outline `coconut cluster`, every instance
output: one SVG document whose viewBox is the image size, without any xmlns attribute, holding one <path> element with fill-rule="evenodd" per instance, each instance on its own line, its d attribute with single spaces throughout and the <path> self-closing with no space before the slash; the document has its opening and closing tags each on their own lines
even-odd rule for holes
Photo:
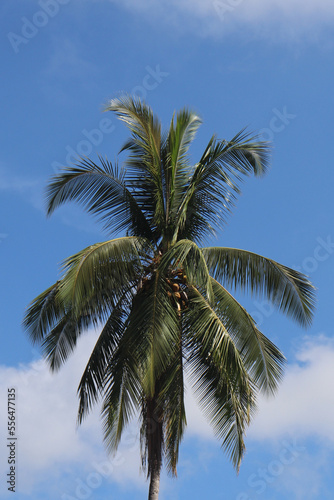
<svg viewBox="0 0 334 500">
<path fill-rule="evenodd" d="M 174 269 L 176 270 L 171 270 L 169 278 L 166 278 L 166 282 L 168 286 L 167 294 L 170 298 L 170 299 L 174 301 L 179 312 L 184 309 L 188 307 L 188 297 L 186 292 L 187 286 L 187 277 L 182 269 Z"/>
<path fill-rule="evenodd" d="M 165 280 L 166 286 L 167 294 L 170 299 L 175 305 L 179 313 L 180 311 L 188 307 L 187 282 L 187 276 L 182 268 L 177 268 L 168 270 L 168 275 Z M 152 258 L 152 263 L 146 270 L 146 274 L 140 281 L 137 288 L 137 292 L 148 292 L 153 284 L 154 280 L 155 271 L 161 257 L 161 255 Z"/>
</svg>

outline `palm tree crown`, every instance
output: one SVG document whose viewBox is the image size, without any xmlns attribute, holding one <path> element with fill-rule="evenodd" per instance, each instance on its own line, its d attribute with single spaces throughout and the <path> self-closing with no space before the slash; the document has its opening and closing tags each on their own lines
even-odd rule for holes
<svg viewBox="0 0 334 500">
<path fill-rule="evenodd" d="M 163 461 L 170 472 L 175 475 L 180 443 L 186 423 L 184 400 L 184 369 L 188 370 L 200 403 L 233 464 L 238 468 L 244 451 L 244 433 L 254 411 L 258 392 L 274 393 L 281 377 L 284 357 L 275 345 L 259 331 L 253 319 L 228 290 L 237 288 L 263 294 L 283 312 L 305 326 L 310 323 L 314 306 L 314 290 L 306 276 L 269 259 L 240 249 L 202 246 L 206 238 L 222 228 L 234 202 L 242 176 L 264 174 L 268 166 L 269 145 L 242 132 L 229 141 L 211 138 L 199 162 L 191 166 L 188 152 L 201 121 L 197 115 L 184 108 L 173 117 L 169 129 L 162 133 L 160 122 L 147 105 L 139 100 L 125 96 L 111 101 L 105 109 L 115 112 L 131 131 L 131 137 L 121 149 L 129 154 L 121 167 L 101 157 L 99 166 L 88 158 L 54 176 L 47 190 L 48 215 L 65 202 L 75 200 L 102 222 L 107 232 L 124 234 L 118 238 L 94 244 L 70 257 L 63 263 L 62 278 L 33 300 L 25 316 L 24 324 L 34 342 L 40 342 L 51 369 L 56 370 L 65 362 L 82 332 L 92 325 L 103 325 L 80 382 L 78 421 L 82 421 L 97 400 L 102 396 L 105 439 L 110 450 L 116 450 L 126 423 L 139 411 L 141 419 L 141 450 L 143 463 L 151 479 L 150 498 L 158 498 L 159 476 Z"/>
</svg>

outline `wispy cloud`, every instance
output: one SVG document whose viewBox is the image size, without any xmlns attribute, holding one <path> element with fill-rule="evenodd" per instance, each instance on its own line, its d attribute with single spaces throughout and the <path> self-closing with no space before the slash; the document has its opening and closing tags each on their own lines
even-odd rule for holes
<svg viewBox="0 0 334 500">
<path fill-rule="evenodd" d="M 332 387 L 334 376 L 334 340 L 323 335 L 319 335 L 312 338 L 306 338 L 304 343 L 296 354 L 296 359 L 287 366 L 285 376 L 275 397 L 265 398 L 259 398 L 258 411 L 247 433 L 249 439 L 258 441 L 275 440 L 285 435 L 290 434 L 294 436 L 313 437 L 322 439 L 328 444 L 334 447 L 334 430 L 333 426 L 334 406 L 334 394 Z M 210 428 L 199 410 L 194 396 L 188 391 L 187 403 L 190 416 L 189 421 L 189 432 L 207 438 L 213 435 Z"/>
<path fill-rule="evenodd" d="M 38 210 L 44 210 L 43 194 L 44 182 L 41 178 L 32 178 L 18 174 L 12 174 L 2 167 L 0 167 L 0 191 L 5 191 L 15 193 L 19 195 L 24 199 L 34 206 Z"/>
<path fill-rule="evenodd" d="M 59 492 L 73 495 L 78 479 L 83 480 L 100 465 L 109 463 L 112 472 L 102 480 L 126 484 L 134 484 L 138 487 L 146 487 L 144 475 L 140 475 L 138 428 L 136 418 L 127 432 L 119 455 L 113 459 L 107 457 L 102 441 L 102 434 L 99 407 L 87 418 L 82 427 L 76 429 L 77 398 L 76 391 L 81 375 L 97 336 L 97 332 L 91 331 L 80 340 L 76 351 L 58 373 L 51 374 L 45 362 L 40 359 L 15 368 L 6 366 L 0 367 L 0 392 L 5 395 L 8 387 L 17 387 L 17 415 L 20 453 L 19 457 L 20 479 L 18 486 L 22 492 L 34 492 L 40 485 L 42 477 Z M 277 397 L 260 403 L 260 410 L 249 431 L 248 442 L 278 442 L 283 436 L 290 435 L 301 444 L 309 437 L 320 440 L 325 449 L 332 449 L 334 442 L 333 418 L 334 410 L 334 397 L 332 389 L 334 374 L 334 341 L 323 336 L 307 339 L 296 356 L 296 361 L 289 366 L 283 383 Z M 186 435 L 214 440 L 211 428 L 202 415 L 192 394 L 188 388 L 186 402 L 188 426 Z M 294 478 L 302 474 L 297 463 L 285 478 L 287 489 Z M 6 410 L 3 404 L 0 409 L 0 421 L 3 428 L 6 420 Z M 0 467 L 7 463 L 3 446 L 0 450 Z M 67 479 L 59 484 L 59 476 L 67 474 Z M 295 498 L 302 498 L 300 485 Z"/>
<path fill-rule="evenodd" d="M 318 450 L 307 451 L 306 448 L 300 457 L 298 457 L 290 467 L 286 467 L 285 473 L 280 476 L 279 483 L 274 486 L 282 493 L 291 496 L 296 500 L 317 500 L 324 497 L 324 492 L 326 482 L 325 478 L 330 474 L 330 459 L 328 450 L 319 448 Z M 330 498 L 328 495 L 324 498 Z"/>
<path fill-rule="evenodd" d="M 294 436 L 314 436 L 322 439 L 328 444 L 334 447 L 334 430 L 333 426 L 334 406 L 334 394 L 332 387 L 334 376 L 334 340 L 323 335 L 320 335 L 312 338 L 306 339 L 300 350 L 296 355 L 296 361 L 288 366 L 283 382 L 275 398 L 264 399 L 260 401 L 258 414 L 249 432 L 250 439 L 272 439 L 291 432 Z"/>
<path fill-rule="evenodd" d="M 58 38 L 53 40 L 53 50 L 47 66 L 44 71 L 44 75 L 51 78 L 64 79 L 74 78 L 81 79 L 88 76 L 87 75 L 91 76 L 92 74 L 96 75 L 97 67 L 80 53 L 80 44 L 76 43 L 69 39 L 64 38 L 60 39 Z"/>
<path fill-rule="evenodd" d="M 334 339 L 321 334 L 316 336 L 305 338 L 293 361 L 288 364 L 284 378 L 277 395 L 268 399 L 260 398 L 258 412 L 247 432 L 246 441 L 246 449 L 259 448 L 274 453 L 267 464 L 266 460 L 262 465 L 253 465 L 253 476 L 258 474 L 258 467 L 274 469 L 269 482 L 258 479 L 257 485 L 261 484 L 273 492 L 278 492 L 278 498 L 288 498 L 292 495 L 297 500 L 315 500 L 321 497 L 326 489 L 326 479 L 329 465 L 333 459 L 334 441 L 333 419 L 334 413 L 334 397 L 332 386 L 334 375 Z M 186 402 L 188 425 L 186 435 L 200 438 L 206 442 L 215 440 L 211 427 L 203 416 L 192 393 L 188 390 Z M 287 444 L 296 448 L 296 459 L 288 467 L 277 462 L 282 451 Z M 277 463 L 282 469 L 282 473 L 277 481 Z M 253 498 L 253 490 L 249 497 Z"/>
<path fill-rule="evenodd" d="M 36 209 L 46 215 L 45 190 L 47 182 L 44 178 L 32 178 L 19 174 L 10 174 L 7 169 L 0 167 L 0 191 L 12 193 L 24 200 Z M 81 208 L 74 204 L 61 207 L 56 214 L 64 225 L 72 227 L 81 232 L 86 232 L 101 236 L 100 228 L 94 219 L 83 211 L 82 207 Z M 7 235 L 1 234 L 0 239 L 4 237 Z"/>
<path fill-rule="evenodd" d="M 73 106 L 73 99 L 66 90 L 69 82 L 73 82 L 80 83 L 80 88 L 89 92 L 93 89 L 97 91 L 98 87 L 99 74 L 100 72 L 96 65 L 89 59 L 81 42 L 77 39 L 74 40 L 57 36 L 52 36 L 52 46 L 50 50 L 50 56 L 41 73 L 42 83 L 41 87 L 46 99 L 61 106 L 69 107 Z"/>
<path fill-rule="evenodd" d="M 137 427 L 130 427 L 125 436 L 124 442 L 117 457 L 108 457 L 102 442 L 102 429 L 99 408 L 92 412 L 80 428 L 76 429 L 76 421 L 78 402 L 76 391 L 82 373 L 96 339 L 96 333 L 92 331 L 83 337 L 76 351 L 67 364 L 57 374 L 51 374 L 45 362 L 40 359 L 16 368 L 0 366 L 0 393 L 4 396 L 7 392 L 7 388 L 15 387 L 17 396 L 16 404 L 18 447 L 18 461 L 17 468 L 20 479 L 17 483 L 18 493 L 32 494 L 36 493 L 44 481 L 49 483 L 47 490 L 55 495 L 47 498 L 61 498 L 61 494 L 74 495 L 79 481 L 85 482 L 86 476 L 92 473 L 99 473 L 103 482 L 110 481 L 125 485 L 129 480 L 137 486 L 145 486 L 145 477 L 139 475 L 139 454 L 138 431 Z M 1 476 L 5 477 L 7 460 L 5 447 L 1 447 L 0 452 Z M 0 421 L 2 429 L 5 429 L 6 409 L 3 404 L 0 409 Z M 5 493 L 3 483 L 0 487 L 1 499 Z M 59 483 L 60 474 L 64 480 Z"/>
<path fill-rule="evenodd" d="M 237 30 L 240 35 L 240 28 L 248 27 L 252 31 L 254 36 L 275 38 L 281 40 L 296 39 L 300 37 L 317 38 L 319 30 L 324 26 L 329 26 L 334 18 L 334 4 L 329 0 L 320 0 L 316 2 L 312 0 L 212 0 L 163 0 L 158 3 L 151 0 L 146 0 L 139 2 L 135 0 L 111 0 L 111 1 L 136 13 L 140 12 L 151 18 L 157 16 L 166 22 L 174 24 L 184 30 L 197 28 L 193 33 L 204 36 L 223 36 Z"/>
</svg>

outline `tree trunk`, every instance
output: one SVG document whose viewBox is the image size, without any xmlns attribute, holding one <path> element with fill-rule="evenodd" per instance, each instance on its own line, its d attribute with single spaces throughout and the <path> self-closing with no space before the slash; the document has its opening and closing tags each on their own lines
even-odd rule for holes
<svg viewBox="0 0 334 500">
<path fill-rule="evenodd" d="M 148 477 L 150 478 L 150 483 L 148 500 L 158 500 L 159 496 L 160 480 L 160 476 L 162 465 L 163 444 L 164 440 L 163 431 L 163 415 L 161 406 L 157 402 L 157 394 L 159 394 L 159 389 L 158 382 L 156 382 L 155 395 L 151 399 L 146 399 L 145 404 L 146 407 L 144 411 L 145 421 L 145 445 L 147 452 Z"/>
<path fill-rule="evenodd" d="M 157 464 L 156 463 L 152 469 L 150 477 L 150 482 L 149 495 L 148 500 L 158 500 L 159 496 L 160 478 L 160 472 L 161 468 L 162 467 Z"/>
</svg>

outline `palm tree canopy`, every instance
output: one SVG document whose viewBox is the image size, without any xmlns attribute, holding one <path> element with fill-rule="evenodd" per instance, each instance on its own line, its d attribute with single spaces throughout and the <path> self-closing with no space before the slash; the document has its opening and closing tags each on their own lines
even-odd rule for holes
<svg viewBox="0 0 334 500">
<path fill-rule="evenodd" d="M 197 164 L 190 165 L 189 148 L 202 121 L 194 112 L 184 109 L 174 115 L 168 129 L 163 133 L 160 122 L 148 105 L 127 95 L 110 101 L 105 109 L 116 113 L 132 134 L 121 150 L 127 152 L 127 158 L 121 167 L 99 157 L 99 165 L 87 158 L 80 159 L 77 165 L 65 168 L 51 180 L 47 190 L 47 214 L 52 214 L 56 208 L 70 201 L 78 202 L 102 222 L 107 233 L 118 238 L 94 244 L 70 257 L 63 263 L 61 279 L 36 298 L 27 310 L 24 325 L 33 341 L 40 343 L 52 369 L 58 369 L 67 359 L 82 332 L 90 326 L 103 325 L 80 382 L 78 419 L 80 423 L 99 398 L 103 399 L 102 411 L 106 443 L 112 450 L 118 446 L 124 427 L 138 411 L 141 416 L 142 458 L 150 476 L 154 467 L 160 467 L 163 459 L 169 471 L 175 474 L 180 442 L 186 425 L 184 398 L 184 369 L 188 370 L 200 403 L 233 464 L 238 468 L 244 451 L 244 432 L 255 409 L 258 391 L 274 393 L 282 374 L 284 357 L 277 347 L 260 332 L 254 320 L 232 295 L 233 290 L 240 289 L 265 296 L 280 310 L 304 326 L 310 325 L 315 302 L 313 287 L 306 276 L 265 257 L 240 249 L 202 246 L 206 239 L 222 229 L 233 207 L 243 177 L 250 175 L 262 176 L 268 168 L 269 145 L 242 131 L 229 141 L 211 138 Z M 152 432 L 152 420 L 157 424 Z"/>
</svg>

